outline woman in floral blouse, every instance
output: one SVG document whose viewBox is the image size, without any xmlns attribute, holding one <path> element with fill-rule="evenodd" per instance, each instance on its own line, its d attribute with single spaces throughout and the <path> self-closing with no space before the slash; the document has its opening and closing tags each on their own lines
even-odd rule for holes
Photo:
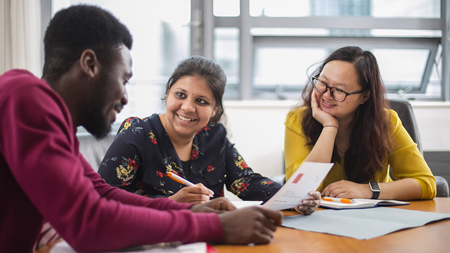
<svg viewBox="0 0 450 253">
<path fill-rule="evenodd" d="M 210 196 L 214 198 L 224 196 L 224 185 L 233 193 L 244 200 L 257 200 L 266 201 L 281 188 L 281 185 L 252 171 L 227 137 L 225 127 L 218 122 L 223 114 L 222 98 L 226 82 L 226 77 L 221 67 L 212 61 L 199 56 L 194 56 L 181 62 L 167 83 L 165 96 L 166 112 L 162 114 L 154 114 L 146 118 L 140 118 L 134 117 L 126 119 L 122 124 L 114 141 L 104 157 L 99 169 L 100 175 L 110 184 L 138 194 L 153 197 L 167 197 L 179 202 L 196 203 L 201 203 L 209 200 Z M 312 191 L 310 200 L 304 200 L 299 208 L 304 213 L 312 213 L 316 208 L 320 198 L 320 193 Z M 187 187 L 173 180 L 167 176 L 166 172 L 172 172 L 198 185 Z"/>
</svg>

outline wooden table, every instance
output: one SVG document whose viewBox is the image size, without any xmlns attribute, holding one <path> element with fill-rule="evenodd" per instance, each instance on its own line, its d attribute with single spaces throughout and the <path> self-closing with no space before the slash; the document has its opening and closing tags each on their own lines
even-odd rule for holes
<svg viewBox="0 0 450 253">
<path fill-rule="evenodd" d="M 396 232 L 386 235 L 367 240 L 361 240 L 345 237 L 281 227 L 278 227 L 273 240 L 270 244 L 253 246 L 213 245 L 213 248 L 217 249 L 219 253 L 249 253 L 274 252 L 278 253 L 299 252 L 303 253 L 316 252 L 365 252 L 425 252 L 427 253 L 450 252 L 450 220 L 444 220 L 419 227 Z M 391 207 L 403 209 L 442 213 L 450 213 L 450 198 L 435 198 L 434 200 L 418 201 L 409 201 L 412 205 Z M 49 252 L 51 247 L 44 247 L 34 253 L 45 253 Z"/>
<path fill-rule="evenodd" d="M 396 232 L 379 237 L 367 240 L 361 240 L 345 237 L 281 227 L 278 228 L 271 243 L 267 245 L 249 246 L 213 245 L 220 253 L 230 253 L 275 252 L 279 253 L 296 252 L 306 253 L 313 252 L 365 252 L 424 252 L 428 253 L 443 252 L 450 252 L 450 220 L 444 220 L 419 227 Z M 412 205 L 391 207 L 403 209 L 442 213 L 450 213 L 450 198 L 435 198 L 434 200 L 420 201 L 409 201 Z"/>
</svg>

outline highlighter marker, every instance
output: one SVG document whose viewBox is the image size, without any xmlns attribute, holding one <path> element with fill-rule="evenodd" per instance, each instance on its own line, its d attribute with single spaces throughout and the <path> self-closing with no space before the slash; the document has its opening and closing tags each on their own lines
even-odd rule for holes
<svg viewBox="0 0 450 253">
<path fill-rule="evenodd" d="M 326 197 L 322 197 L 322 200 L 326 201 L 339 202 L 347 204 L 350 204 L 356 202 L 352 199 L 342 198 L 336 198 Z"/>
</svg>

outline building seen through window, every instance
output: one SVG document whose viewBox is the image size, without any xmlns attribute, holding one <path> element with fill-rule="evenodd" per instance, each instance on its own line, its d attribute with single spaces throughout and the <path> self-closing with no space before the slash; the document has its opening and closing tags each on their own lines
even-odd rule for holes
<svg viewBox="0 0 450 253">
<path fill-rule="evenodd" d="M 231 45 L 238 45 L 240 40 L 238 15 L 246 15 L 239 11 L 239 0 L 227 5 L 227 0 L 215 0 L 214 4 L 223 8 L 221 9 L 214 7 L 214 14 L 220 23 L 215 29 L 215 39 L 214 58 L 223 65 L 230 77 L 230 86 L 225 96 L 232 99 L 298 99 L 299 95 L 317 64 L 333 51 L 341 46 L 354 45 L 373 52 L 379 61 L 383 79 L 390 94 L 412 99 L 441 99 L 440 69 L 442 56 L 440 43 L 442 34 L 440 26 L 432 29 L 390 29 L 388 22 L 401 27 L 403 22 L 422 20 L 439 20 L 441 16 L 441 1 L 417 0 L 406 1 L 360 0 L 335 1 L 329 0 L 297 1 L 293 0 L 273 1 L 249 0 L 249 18 L 254 25 L 250 28 L 252 46 L 248 56 L 253 64 L 249 67 L 239 66 L 240 57 L 247 57 L 239 53 L 238 46 L 229 51 Z M 240 71 L 252 72 L 251 82 L 240 81 Z M 361 30 L 360 19 L 364 22 L 371 22 L 384 29 L 368 27 Z M 240 86 L 251 86 L 250 94 L 243 94 L 239 91 L 244 89 Z M 285 24 L 289 22 L 299 22 L 299 26 Z M 341 28 L 333 28 L 333 22 L 340 24 Z M 232 24 L 237 24 L 236 32 L 232 32 Z"/>
</svg>

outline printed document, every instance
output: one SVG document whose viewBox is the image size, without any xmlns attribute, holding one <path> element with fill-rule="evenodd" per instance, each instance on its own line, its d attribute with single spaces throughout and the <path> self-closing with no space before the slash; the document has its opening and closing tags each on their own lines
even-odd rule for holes
<svg viewBox="0 0 450 253">
<path fill-rule="evenodd" d="M 280 210 L 293 208 L 300 204 L 303 199 L 310 199 L 308 192 L 316 190 L 334 164 L 332 163 L 322 163 L 304 162 L 296 171 L 292 176 L 275 195 L 262 205 L 265 207 L 274 210 Z"/>
</svg>

